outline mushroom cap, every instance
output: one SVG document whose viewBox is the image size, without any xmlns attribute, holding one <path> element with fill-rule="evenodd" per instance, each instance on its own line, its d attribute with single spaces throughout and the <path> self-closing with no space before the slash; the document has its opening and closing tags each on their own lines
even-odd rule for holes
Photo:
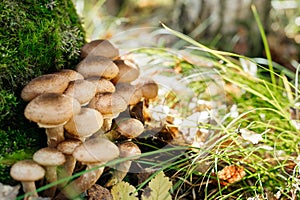
<svg viewBox="0 0 300 200">
<path fill-rule="evenodd" d="M 81 108 L 81 110 L 79 114 L 73 116 L 64 126 L 64 127 L 70 135 L 76 138 L 85 138 L 90 136 L 99 130 L 102 126 L 103 122 L 103 118 L 101 114 L 101 113 L 94 109 L 88 108 Z"/>
<path fill-rule="evenodd" d="M 81 49 L 81 58 L 85 58 L 85 57 L 93 55 L 94 56 L 101 56 L 113 59 L 119 56 L 119 50 L 111 43 L 107 40 L 101 39 L 99 40 L 94 40 L 84 45 Z"/>
<path fill-rule="evenodd" d="M 90 77 L 97 76 L 105 78 L 109 80 L 117 76 L 119 69 L 113 61 L 105 57 L 99 56 L 88 56 L 83 60 L 76 66 L 76 70 L 86 78 Z"/>
<path fill-rule="evenodd" d="M 125 100 L 128 105 L 134 105 L 138 103 L 142 99 L 143 95 L 141 90 L 136 88 L 136 87 L 128 83 L 118 83 L 116 86 L 116 93 L 121 96 Z"/>
<path fill-rule="evenodd" d="M 33 154 L 33 160 L 41 165 L 46 166 L 55 166 L 62 165 L 66 160 L 64 154 L 55 148 L 47 147 L 40 149 Z"/>
<path fill-rule="evenodd" d="M 153 99 L 157 97 L 158 93 L 158 89 L 159 89 L 158 85 L 155 81 L 151 80 L 147 80 L 142 83 L 137 84 L 137 87 L 141 89 L 142 93 L 144 98 L 149 99 Z"/>
<path fill-rule="evenodd" d="M 64 141 L 60 142 L 56 148 L 63 153 L 67 155 L 72 155 L 72 154 L 76 147 L 80 145 L 82 142 L 80 140 L 72 139 L 68 139 Z"/>
<path fill-rule="evenodd" d="M 92 83 L 96 86 L 96 93 L 111 93 L 115 92 L 115 88 L 114 84 L 110 81 L 106 79 L 99 77 L 90 77 L 86 79 L 88 81 Z"/>
<path fill-rule="evenodd" d="M 113 83 L 126 82 L 128 83 L 133 81 L 137 79 L 139 77 L 140 73 L 139 67 L 132 61 L 128 60 L 115 60 L 114 63 L 118 66 L 119 70 L 119 72 L 117 76 L 112 79 L 112 81 Z"/>
<path fill-rule="evenodd" d="M 68 87 L 65 91 L 64 94 L 68 96 L 72 97 L 78 100 L 78 101 L 81 105 L 85 105 L 95 96 L 96 92 L 96 86 L 92 83 L 88 81 L 84 80 L 77 80 L 70 82 L 70 83 Z"/>
<path fill-rule="evenodd" d="M 89 140 L 88 140 L 83 143 L 77 147 L 75 149 L 73 153 L 73 157 L 77 160 L 84 163 L 102 162 L 106 162 L 114 159 L 118 157 L 119 155 L 119 150 L 117 146 L 114 143 L 107 139 L 103 138 L 94 138 Z"/>
<path fill-rule="evenodd" d="M 63 76 L 56 74 L 47 74 L 35 78 L 30 81 L 23 89 L 21 93 L 21 98 L 25 101 L 30 101 L 41 94 L 46 93 L 58 93 L 62 94 L 66 88 L 67 88 L 69 83 L 69 79 Z"/>
<path fill-rule="evenodd" d="M 69 79 L 69 81 L 81 80 L 85 78 L 81 75 L 81 74 L 74 70 L 68 69 L 64 69 L 60 71 L 55 73 L 56 74 L 61 75 Z"/>
<path fill-rule="evenodd" d="M 81 108 L 79 102 L 75 99 L 68 96 L 62 94 L 52 93 L 45 93 L 35 98 L 30 102 L 27 105 L 24 112 L 26 118 L 39 124 L 40 127 L 54 127 L 59 125 L 63 125 L 65 123 L 75 114 L 79 113 Z"/>
<path fill-rule="evenodd" d="M 137 137 L 144 131 L 144 127 L 142 123 L 138 120 L 133 118 L 125 118 L 127 119 L 118 120 L 117 125 L 118 126 L 116 130 L 117 131 L 122 135 L 128 138 L 133 138 Z"/>
<path fill-rule="evenodd" d="M 106 93 L 104 94 L 98 93 L 90 102 L 88 106 L 89 107 L 97 110 L 103 115 L 116 115 L 121 112 L 126 110 L 127 106 L 127 104 L 123 98 L 119 95 L 115 93 Z"/>
<path fill-rule="evenodd" d="M 32 160 L 24 160 L 16 162 L 10 169 L 10 174 L 12 178 L 18 181 L 27 181 L 29 182 L 36 181 L 43 178 L 45 176 L 45 172 L 44 168 Z"/>
<path fill-rule="evenodd" d="M 134 143 L 130 141 L 126 141 L 128 142 L 124 142 L 118 145 L 118 146 L 120 153 L 120 157 L 128 157 L 137 156 L 141 155 L 141 151 L 139 147 Z"/>
</svg>

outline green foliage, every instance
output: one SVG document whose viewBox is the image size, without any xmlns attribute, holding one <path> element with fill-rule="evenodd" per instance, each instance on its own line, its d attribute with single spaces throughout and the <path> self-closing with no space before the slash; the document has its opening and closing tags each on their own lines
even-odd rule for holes
<svg viewBox="0 0 300 200">
<path fill-rule="evenodd" d="M 160 171 L 154 178 L 153 177 L 149 183 L 149 185 L 143 193 L 142 196 L 142 200 L 171 200 L 171 196 L 169 192 L 172 186 L 172 182 L 170 181 L 168 177 L 166 177 L 163 171 Z M 114 200 L 119 200 L 126 199 L 131 200 L 135 200 L 139 199 L 135 196 L 137 195 L 135 187 L 126 182 L 122 181 L 123 182 L 118 183 L 112 187 L 111 192 Z"/>
<path fill-rule="evenodd" d="M 24 118 L 23 114 L 26 103 L 20 99 L 20 93 L 25 84 L 35 77 L 64 68 L 72 68 L 79 62 L 79 49 L 84 43 L 84 32 L 71 0 L 53 1 L 55 0 L 40 0 L 42 1 L 30 0 L 21 1 L 15 0 L 5 0 L 0 3 L 0 86 L 0 134 L 1 138 L 0 145 L 0 158 L 10 157 L 10 154 L 23 150 L 28 150 L 35 149 L 44 142 L 43 135 L 36 125 L 30 123 Z M 4 183 L 10 179 L 5 180 L 5 176 L 1 176 L 0 181 Z M 2 166 L 0 160 L 0 168 L 6 168 Z"/>
</svg>

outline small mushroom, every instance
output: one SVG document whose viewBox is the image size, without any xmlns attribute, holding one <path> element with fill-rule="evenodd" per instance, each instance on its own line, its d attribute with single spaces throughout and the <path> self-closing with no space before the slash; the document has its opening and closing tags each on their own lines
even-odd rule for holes
<svg viewBox="0 0 300 200">
<path fill-rule="evenodd" d="M 155 81 L 151 80 L 145 80 L 141 83 L 139 83 L 135 86 L 138 87 L 140 89 L 141 89 L 143 96 L 146 99 L 153 99 L 157 97 L 158 93 L 158 89 L 159 89 L 158 85 Z"/>
<path fill-rule="evenodd" d="M 117 75 L 119 71 L 118 67 L 115 65 L 113 61 L 105 57 L 99 56 L 88 56 L 83 60 L 76 66 L 76 70 L 86 78 L 95 76 L 102 77 L 109 80 L 117 76 Z"/>
<path fill-rule="evenodd" d="M 64 94 L 68 96 L 72 97 L 78 100 L 79 103 L 83 106 L 88 104 L 91 99 L 95 96 L 96 92 L 96 86 L 90 82 L 85 80 L 77 80 L 70 82 L 70 83 L 68 87 L 65 91 Z"/>
<path fill-rule="evenodd" d="M 73 138 L 79 139 L 79 140 L 83 141 L 88 137 L 95 133 L 96 132 L 102 127 L 103 123 L 103 118 L 101 114 L 101 113 L 94 109 L 88 108 L 82 108 L 80 112 L 76 115 L 73 116 L 64 126 L 69 135 Z"/>
<path fill-rule="evenodd" d="M 72 139 L 68 139 L 58 144 L 57 149 L 58 150 L 64 154 L 66 159 L 66 162 L 63 164 L 64 170 L 60 171 L 62 172 L 58 174 L 60 179 L 67 176 L 72 176 L 72 174 L 75 168 L 76 164 L 76 160 L 73 156 L 72 154 L 77 146 L 78 146 L 82 143 L 80 140 Z M 61 184 L 60 185 L 61 189 L 65 184 L 65 183 Z"/>
<path fill-rule="evenodd" d="M 38 123 L 39 127 L 46 128 L 46 132 L 48 140 L 47 141 L 49 147 L 56 147 L 58 143 L 64 140 L 63 125 L 75 114 L 79 113 L 81 108 L 79 102 L 75 99 L 68 96 L 62 94 L 52 93 L 45 93 L 33 99 L 26 107 L 24 113 L 25 117 L 30 120 L 34 122 Z"/>
<path fill-rule="evenodd" d="M 121 96 L 122 96 L 124 100 L 125 100 L 128 105 L 134 105 L 141 101 L 141 100 L 143 96 L 142 91 L 138 89 L 134 86 L 128 83 L 118 83 L 116 86 L 116 93 Z"/>
<path fill-rule="evenodd" d="M 58 93 L 62 94 L 66 88 L 67 88 L 69 83 L 69 79 L 63 76 L 56 74 L 47 74 L 35 78 L 30 81 L 23 89 L 21 93 L 21 98 L 25 101 L 30 101 L 41 94 L 46 93 Z"/>
<path fill-rule="evenodd" d="M 76 147 L 73 153 L 74 158 L 78 161 L 87 166 L 86 168 L 87 172 L 82 175 L 78 178 L 73 181 L 67 186 L 61 192 L 69 198 L 72 199 L 77 196 L 81 193 L 87 190 L 94 185 L 101 175 L 105 167 L 99 167 L 109 161 L 113 160 L 119 156 L 119 150 L 117 146 L 113 143 L 107 139 L 98 137 L 99 138 L 94 138 L 86 141 L 80 145 Z"/>
<path fill-rule="evenodd" d="M 47 147 L 40 149 L 36 152 L 35 152 L 33 156 L 33 160 L 39 164 L 45 167 L 46 171 L 46 172 L 45 176 L 47 181 L 50 183 L 57 181 L 57 166 L 64 164 L 66 160 L 64 154 L 56 149 L 54 148 Z M 45 195 L 49 197 L 53 197 L 55 193 L 57 186 L 54 186 L 45 191 Z"/>
<path fill-rule="evenodd" d="M 102 56 L 108 58 L 113 59 L 119 56 L 119 50 L 110 42 L 107 40 L 102 39 L 98 40 L 94 40 L 84 45 L 81 49 L 81 58 L 84 58 L 88 56 Z"/>
<path fill-rule="evenodd" d="M 12 178 L 18 181 L 21 181 L 24 193 L 31 193 L 29 196 L 25 195 L 28 197 L 38 197 L 38 195 L 36 191 L 35 181 L 42 179 L 45 175 L 45 171 L 44 168 L 39 165 L 35 162 L 31 160 L 23 160 L 17 162 L 12 166 L 10 170 L 10 174 Z"/>
<path fill-rule="evenodd" d="M 118 83 L 122 83 L 126 82 L 127 83 L 131 82 L 135 80 L 139 77 L 140 73 L 139 67 L 132 61 L 128 60 L 115 60 L 114 63 L 118 66 L 119 70 L 119 72 L 117 76 L 112 79 L 112 81 L 114 84 Z"/>
<path fill-rule="evenodd" d="M 88 81 L 93 83 L 94 85 L 95 83 L 96 89 L 96 93 L 114 93 L 115 91 L 115 87 L 112 82 L 106 79 L 99 77 L 90 77 L 86 79 Z"/>
<path fill-rule="evenodd" d="M 61 75 L 67 78 L 68 78 L 69 81 L 81 80 L 85 78 L 79 73 L 73 70 L 69 69 L 64 69 L 60 71 L 55 73 L 56 74 Z"/>
<path fill-rule="evenodd" d="M 127 158 L 132 157 L 132 159 L 128 160 L 125 161 L 117 164 L 115 169 L 112 173 L 112 176 L 110 180 L 106 183 L 106 187 L 109 187 L 114 185 L 122 181 L 128 172 L 131 166 L 133 160 L 135 160 L 141 155 L 141 151 L 138 146 L 134 143 L 130 141 L 129 141 L 119 144 L 118 146 L 121 158 Z"/>
<path fill-rule="evenodd" d="M 143 130 L 144 132 L 144 127 L 142 123 L 138 120 L 133 118 L 127 118 L 125 119 L 121 119 L 117 120 L 117 126 L 116 131 L 120 133 L 121 135 L 126 137 L 129 138 L 135 138 L 142 134 Z"/>
<path fill-rule="evenodd" d="M 119 115 L 119 113 L 125 111 L 127 107 L 127 104 L 123 98 L 119 95 L 115 93 L 107 93 L 103 94 L 99 93 L 95 95 L 95 96 L 90 102 L 88 106 L 89 107 L 97 110 L 102 114 L 104 119 L 102 128 L 105 132 L 106 131 L 110 130 L 112 121 L 113 118 Z"/>
</svg>

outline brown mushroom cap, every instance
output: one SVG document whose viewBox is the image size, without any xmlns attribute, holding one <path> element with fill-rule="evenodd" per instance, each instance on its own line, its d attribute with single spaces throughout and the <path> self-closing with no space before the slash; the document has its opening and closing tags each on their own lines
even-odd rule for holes
<svg viewBox="0 0 300 200">
<path fill-rule="evenodd" d="M 137 87 L 141 89 L 142 93 L 144 98 L 149 99 L 153 99 L 157 97 L 158 93 L 158 89 L 159 89 L 158 85 L 155 81 L 151 80 L 148 80 L 142 83 L 138 84 L 137 83 Z"/>
<path fill-rule="evenodd" d="M 95 40 L 88 43 L 84 45 L 81 49 L 81 58 L 85 58 L 85 57 L 93 55 L 96 56 L 101 56 L 113 59 L 119 56 L 119 50 L 111 43 L 107 40 L 100 39 L 102 40 Z"/>
<path fill-rule="evenodd" d="M 112 82 L 116 84 L 116 83 L 123 82 L 127 82 L 127 83 L 131 82 L 135 80 L 139 77 L 140 73 L 139 67 L 132 61 L 128 60 L 117 60 L 113 62 L 118 66 L 119 70 L 119 72 L 117 76 L 112 79 Z"/>
<path fill-rule="evenodd" d="M 26 118 L 39 124 L 40 127 L 52 127 L 62 125 L 68 121 L 73 115 L 79 113 L 81 108 L 79 102 L 75 99 L 68 96 L 62 94 L 52 93 L 45 93 L 35 98 L 30 102 L 27 105 L 24 113 Z"/>
<path fill-rule="evenodd" d="M 103 122 L 103 118 L 101 114 L 101 113 L 94 109 L 88 108 L 82 108 L 80 112 L 76 115 L 73 116 L 64 126 L 64 127 L 70 135 L 76 138 L 85 138 L 90 136 L 99 130 L 102 126 Z"/>
<path fill-rule="evenodd" d="M 127 104 L 123 98 L 119 95 L 115 93 L 108 93 L 102 94 L 98 93 L 90 102 L 88 106 L 91 108 L 98 110 L 102 115 L 116 115 L 121 112 L 127 109 Z"/>
<path fill-rule="evenodd" d="M 99 56 L 88 56 L 77 65 L 76 70 L 86 78 L 90 77 L 97 76 L 105 78 L 109 80 L 117 76 L 118 72 L 119 72 L 119 68 L 115 65 L 113 61 L 105 57 Z"/>
<path fill-rule="evenodd" d="M 17 162 L 12 166 L 10 170 L 10 174 L 12 178 L 18 181 L 28 181 L 26 182 L 36 181 L 43 178 L 45 175 L 45 169 L 35 162 L 31 160 L 23 160 Z"/>
<path fill-rule="evenodd" d="M 90 77 L 86 79 L 88 81 L 92 83 L 96 86 L 96 93 L 111 93 L 115 92 L 115 87 L 112 82 L 106 79 L 99 77 Z"/>
<path fill-rule="evenodd" d="M 116 86 L 116 94 L 120 95 L 125 100 L 128 105 L 134 105 L 138 103 L 142 99 L 143 95 L 142 96 L 142 91 L 138 89 L 134 86 L 128 83 L 118 83 Z"/>
<path fill-rule="evenodd" d="M 68 139 L 58 144 L 57 149 L 63 153 L 67 155 L 71 155 L 77 146 L 79 146 L 82 142 L 79 140 L 72 139 Z"/>
<path fill-rule="evenodd" d="M 90 82 L 85 80 L 77 80 L 70 82 L 70 83 L 68 87 L 65 91 L 64 94 L 68 96 L 72 97 L 78 100 L 78 101 L 81 105 L 85 105 L 95 96 L 96 92 L 96 86 Z"/>
<path fill-rule="evenodd" d="M 79 73 L 73 70 L 69 69 L 64 69 L 60 71 L 55 73 L 56 74 L 61 75 L 69 79 L 69 81 L 81 80 L 85 78 Z"/>
<path fill-rule="evenodd" d="M 73 153 L 74 158 L 79 161 L 84 163 L 103 162 L 103 163 L 114 159 L 118 157 L 119 155 L 119 150 L 117 146 L 114 143 L 107 139 L 103 138 L 94 138 L 86 141 L 79 146 L 75 148 L 74 152 Z"/>
<path fill-rule="evenodd" d="M 128 138 L 133 138 L 137 137 L 144 131 L 144 127 L 142 123 L 138 120 L 133 118 L 129 118 L 120 120 L 117 122 L 117 126 L 118 126 L 116 130 L 117 131 L 122 135 Z"/>
<path fill-rule="evenodd" d="M 69 79 L 63 76 L 56 74 L 47 74 L 35 78 L 30 81 L 23 89 L 21 93 L 21 98 L 25 101 L 30 101 L 39 95 L 45 93 L 58 93 L 62 94 L 66 88 L 67 88 L 69 83 Z"/>
<path fill-rule="evenodd" d="M 55 148 L 46 147 L 41 149 L 40 149 L 36 152 L 35 152 L 33 156 L 33 160 L 41 165 L 46 166 L 56 166 L 61 165 L 66 161 L 65 158 L 64 154 Z"/>
<path fill-rule="evenodd" d="M 120 157 L 128 157 L 137 156 L 141 155 L 141 151 L 139 147 L 134 143 L 130 141 L 126 141 L 128 142 L 124 142 L 118 145 L 118 146 L 120 153 Z"/>
</svg>

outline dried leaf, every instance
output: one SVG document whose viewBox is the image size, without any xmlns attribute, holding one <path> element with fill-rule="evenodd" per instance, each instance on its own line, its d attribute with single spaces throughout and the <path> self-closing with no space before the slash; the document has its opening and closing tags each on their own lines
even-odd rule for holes
<svg viewBox="0 0 300 200">
<path fill-rule="evenodd" d="M 88 196 L 88 200 L 111 200 L 113 199 L 111 194 L 108 189 L 105 188 L 97 184 L 93 185 L 87 192 Z"/>
<path fill-rule="evenodd" d="M 262 140 L 263 140 L 262 135 L 246 129 L 240 129 L 241 136 L 244 138 L 242 139 L 244 139 L 251 142 L 251 143 L 256 144 Z"/>
<path fill-rule="evenodd" d="M 234 165 L 230 165 L 232 166 L 227 166 L 220 171 L 218 173 L 218 178 L 227 182 L 222 182 L 222 184 L 227 185 L 229 183 L 233 183 L 241 180 L 246 174 L 243 167 Z"/>
<path fill-rule="evenodd" d="M 123 199 L 130 200 L 138 200 L 137 196 L 136 198 L 137 193 L 134 191 L 136 190 L 135 187 L 126 182 L 122 181 L 123 182 L 118 183 L 112 187 L 111 192 L 112 195 L 114 200 L 125 200 Z"/>
<path fill-rule="evenodd" d="M 168 177 L 165 176 L 163 172 L 159 172 L 150 182 L 149 185 L 150 193 L 148 194 L 143 193 L 142 198 L 142 200 L 171 200 L 171 196 L 169 192 L 169 191 L 172 186 L 172 184 Z"/>
<path fill-rule="evenodd" d="M 16 199 L 17 196 L 19 191 L 20 185 L 14 186 L 14 187 L 7 185 L 3 185 L 1 182 L 0 185 L 0 199 L 11 200 L 12 200 Z"/>
</svg>

